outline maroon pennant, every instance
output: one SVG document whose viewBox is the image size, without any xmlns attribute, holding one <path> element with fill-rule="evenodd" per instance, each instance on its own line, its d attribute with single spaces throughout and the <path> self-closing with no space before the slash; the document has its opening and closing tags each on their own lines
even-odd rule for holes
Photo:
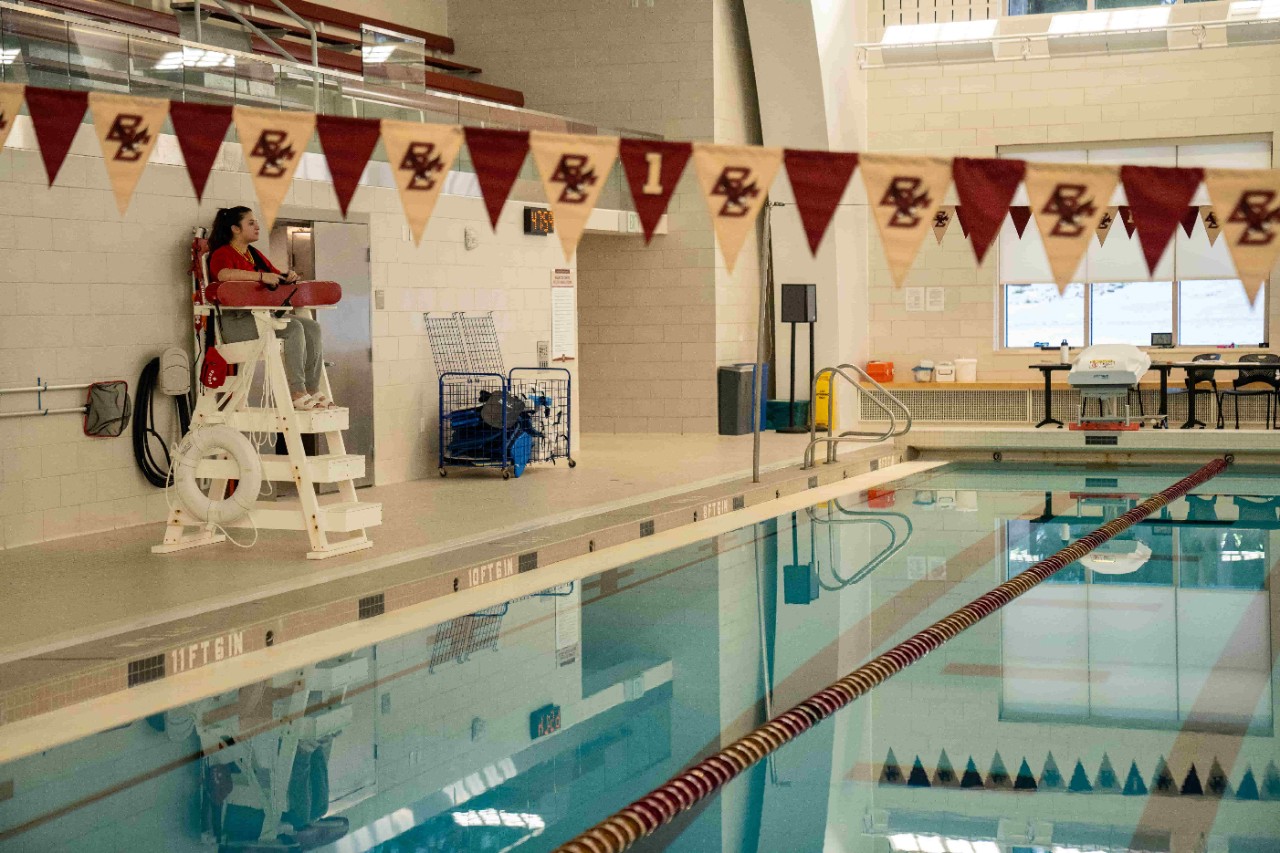
<svg viewBox="0 0 1280 853">
<path fill-rule="evenodd" d="M 1124 226 L 1127 236 L 1132 239 L 1135 228 L 1135 224 L 1131 208 L 1125 204 L 1118 207 L 1118 214 L 1121 221 Z"/>
<path fill-rule="evenodd" d="M 88 92 L 71 91 L 31 86 L 27 86 L 25 93 L 28 109 L 46 170 L 49 185 L 52 186 L 65 159 L 88 106 Z"/>
<path fill-rule="evenodd" d="M 1204 176 L 1203 169 L 1125 165 L 1121 169 L 1121 177 L 1134 223 L 1149 270 L 1153 274 L 1179 223 L 1190 209 L 1194 218 L 1198 217 L 1198 209 L 1188 207 Z"/>
<path fill-rule="evenodd" d="M 170 106 L 170 118 L 187 170 L 198 200 L 202 199 L 210 172 L 233 116 L 232 106 L 174 101 Z"/>
<path fill-rule="evenodd" d="M 815 256 L 848 183 L 858 165 L 858 153 L 785 149 L 784 160 L 798 211 L 811 251 Z"/>
<path fill-rule="evenodd" d="M 1189 206 L 1182 217 L 1181 222 L 1184 232 L 1188 238 L 1192 237 L 1195 226 L 1200 218 L 1200 210 L 1198 206 Z"/>
<path fill-rule="evenodd" d="M 1026 166 L 1025 161 L 1013 159 L 989 159 L 955 158 L 952 165 L 953 180 L 960 204 L 957 213 L 962 209 L 964 213 L 961 222 L 962 228 L 970 238 L 978 263 L 982 263 L 989 249 L 999 232 L 1007 211 L 1012 217 L 1020 239 L 1031 216 L 1030 207 L 1011 208 L 1010 204 L 1025 174 Z"/>
<path fill-rule="evenodd" d="M 650 242 L 660 219 L 665 212 L 692 152 L 692 145 L 687 142 L 672 142 L 622 138 L 619 153 L 633 201 L 645 236 L 646 245 Z"/>
<path fill-rule="evenodd" d="M 492 227 L 495 231 L 504 205 L 529 149 L 529 133 L 525 131 L 465 127 L 465 137 Z"/>
<path fill-rule="evenodd" d="M 970 234 L 970 230 L 967 223 L 965 210 L 962 206 L 958 205 L 955 208 L 955 214 L 961 228 L 962 234 L 965 238 L 969 238 Z"/>
<path fill-rule="evenodd" d="M 318 115 L 316 128 L 331 176 L 332 182 L 342 214 L 346 217 L 350 201 L 358 185 L 366 165 L 378 142 L 381 130 L 380 122 L 376 120 L 329 115 Z"/>
<path fill-rule="evenodd" d="M 1019 238 L 1022 238 L 1028 223 L 1031 217 L 1031 210 L 1029 206 L 1009 206 L 1008 211 L 1009 215 L 1012 220 Z"/>
</svg>

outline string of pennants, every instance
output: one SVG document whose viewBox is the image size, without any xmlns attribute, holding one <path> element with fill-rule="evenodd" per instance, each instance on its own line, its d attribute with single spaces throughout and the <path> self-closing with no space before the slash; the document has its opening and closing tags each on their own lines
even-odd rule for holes
<svg viewBox="0 0 1280 853">
<path fill-rule="evenodd" d="M 1213 241 L 1224 239 L 1251 302 L 1280 256 L 1280 171 L 1039 163 L 1008 159 L 980 159 L 822 151 L 594 136 L 354 118 L 236 106 L 189 103 L 96 92 L 90 93 L 0 83 L 0 147 L 25 98 L 50 185 L 54 182 L 86 110 L 90 111 L 119 210 L 124 213 L 166 118 L 171 122 L 197 197 L 201 198 L 226 131 L 233 122 L 269 229 L 314 132 L 318 137 L 344 217 L 375 146 L 382 140 L 415 242 L 420 242 L 447 175 L 465 141 L 471 156 L 484 204 L 494 228 L 527 155 L 532 154 L 554 216 L 566 259 L 571 258 L 616 159 L 621 161 L 646 241 L 650 241 L 685 168 L 691 161 L 730 272 L 778 173 L 785 166 L 809 248 L 816 254 L 855 170 L 860 172 L 895 285 L 902 285 L 930 228 L 939 242 L 953 218 L 958 219 L 980 265 L 1008 215 L 1021 238 L 1030 219 L 1035 219 L 1059 292 L 1068 286 L 1094 234 L 1104 243 L 1117 218 L 1137 238 L 1152 275 L 1180 223 L 1189 232 L 1199 218 Z M 1124 208 L 1104 204 L 1121 184 L 1129 202 Z M 1194 208 L 1190 203 L 1203 182 L 1212 203 Z M 1025 185 L 1030 206 L 1010 206 L 1020 185 Z M 959 205 L 939 204 L 953 185 Z"/>
</svg>

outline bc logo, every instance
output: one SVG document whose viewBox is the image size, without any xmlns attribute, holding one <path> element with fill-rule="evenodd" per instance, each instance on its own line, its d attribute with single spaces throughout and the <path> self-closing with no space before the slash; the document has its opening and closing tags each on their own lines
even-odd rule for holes
<svg viewBox="0 0 1280 853">
<path fill-rule="evenodd" d="M 284 175 L 286 171 L 286 162 L 294 159 L 295 155 L 292 145 L 286 144 L 288 133 L 284 131 L 274 130 L 263 130 L 251 152 L 251 156 L 265 158 L 259 170 L 259 176 L 272 178 Z"/>
</svg>

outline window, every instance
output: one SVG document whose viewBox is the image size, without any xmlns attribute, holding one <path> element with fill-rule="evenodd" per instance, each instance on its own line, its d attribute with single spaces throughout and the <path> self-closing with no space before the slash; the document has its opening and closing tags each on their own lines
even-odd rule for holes
<svg viewBox="0 0 1280 853">
<path fill-rule="evenodd" d="M 1238 279 L 1181 281 L 1179 288 L 1179 324 L 1177 340 L 1184 345 L 1258 344 L 1266 340 L 1265 311 L 1266 297 L 1265 286 L 1251 306 Z"/>
<path fill-rule="evenodd" d="M 1071 284 L 1060 297 L 1056 284 L 1041 284 L 1009 285 L 1005 287 L 1005 338 L 1007 347 L 1032 347 L 1039 343 L 1046 343 L 1057 347 L 1064 338 L 1073 348 L 1083 346 L 1085 300 L 1083 285 Z"/>
<path fill-rule="evenodd" d="M 1090 344 L 1121 343 L 1142 346 L 1150 346 L 1152 332 L 1173 332 L 1173 287 L 1171 282 L 1125 282 L 1121 283 L 1093 283 L 1090 288 Z"/>
<path fill-rule="evenodd" d="M 1140 6 L 1162 6 L 1173 5 L 1173 0 L 1008 0 L 1007 8 L 1009 16 L 1048 14 L 1113 9 Z M 1183 0 L 1183 2 L 1200 2 L 1200 0 Z"/>
</svg>

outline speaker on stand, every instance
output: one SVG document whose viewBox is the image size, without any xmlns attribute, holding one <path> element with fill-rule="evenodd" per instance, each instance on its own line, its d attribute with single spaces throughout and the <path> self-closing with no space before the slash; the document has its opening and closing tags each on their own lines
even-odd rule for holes
<svg viewBox="0 0 1280 853">
<path fill-rule="evenodd" d="M 796 325 L 802 323 L 807 324 L 809 328 L 809 388 L 812 389 L 815 366 L 815 325 L 817 316 L 816 295 L 816 284 L 781 284 L 781 320 L 791 325 L 790 346 L 790 395 L 788 413 L 788 425 L 777 429 L 778 433 L 806 433 L 810 431 L 809 423 L 795 424 L 796 382 Z M 814 415 L 811 399 L 809 416 L 810 422 Z"/>
</svg>

